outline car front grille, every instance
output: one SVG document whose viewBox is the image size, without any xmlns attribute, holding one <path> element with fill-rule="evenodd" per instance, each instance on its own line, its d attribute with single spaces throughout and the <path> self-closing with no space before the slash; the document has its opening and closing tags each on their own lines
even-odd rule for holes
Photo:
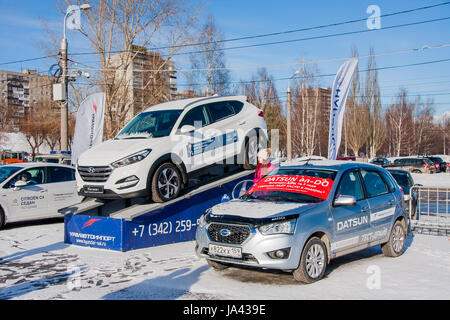
<svg viewBox="0 0 450 320">
<path fill-rule="evenodd" d="M 241 225 L 227 224 L 212 223 L 208 228 L 208 234 L 211 240 L 217 242 L 231 244 L 241 244 L 248 238 L 250 234 L 250 230 L 248 226 Z"/>
<path fill-rule="evenodd" d="M 112 168 L 108 166 L 100 166 L 102 167 L 96 166 L 78 166 L 78 168 L 77 169 L 83 181 L 88 182 L 106 182 L 108 179 L 112 171 Z"/>
</svg>

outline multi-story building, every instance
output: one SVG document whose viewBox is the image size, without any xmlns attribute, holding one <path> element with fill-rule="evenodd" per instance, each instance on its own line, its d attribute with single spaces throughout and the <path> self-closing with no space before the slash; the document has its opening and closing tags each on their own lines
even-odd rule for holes
<svg viewBox="0 0 450 320">
<path fill-rule="evenodd" d="M 52 102 L 52 85 L 56 82 L 56 78 L 48 76 L 39 75 L 36 71 L 27 69 L 20 72 L 0 71 L 0 115 L 3 119 L 7 119 L 7 125 L 2 128 L 3 131 L 19 131 L 19 124 L 26 116 L 32 107 L 42 103 Z"/>
<path fill-rule="evenodd" d="M 110 66 L 116 70 L 111 76 L 113 83 L 120 84 L 120 88 L 116 94 L 118 102 L 124 104 L 127 113 L 126 120 L 128 120 L 149 106 L 159 103 L 177 99 L 176 78 L 176 71 L 173 62 L 167 59 L 163 59 L 159 53 L 147 51 L 145 47 L 133 46 L 131 52 L 118 53 L 111 57 L 111 62 Z"/>
</svg>

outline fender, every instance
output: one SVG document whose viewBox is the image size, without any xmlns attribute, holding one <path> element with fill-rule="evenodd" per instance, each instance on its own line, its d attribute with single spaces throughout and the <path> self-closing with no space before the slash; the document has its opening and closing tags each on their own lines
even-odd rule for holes
<svg viewBox="0 0 450 320">
<path fill-rule="evenodd" d="M 161 164 L 165 162 L 169 162 L 173 164 L 177 167 L 180 172 L 182 176 L 183 184 L 187 184 L 188 180 L 188 178 L 185 165 L 184 164 L 179 156 L 175 154 L 171 153 L 167 153 L 158 158 L 152 165 L 149 171 L 149 173 L 147 177 L 147 189 L 150 190 L 151 186 L 151 181 L 154 173 L 157 167 Z"/>
</svg>

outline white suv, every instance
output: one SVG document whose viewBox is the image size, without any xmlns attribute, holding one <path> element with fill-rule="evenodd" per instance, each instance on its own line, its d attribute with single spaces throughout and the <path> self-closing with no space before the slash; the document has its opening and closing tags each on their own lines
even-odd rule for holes
<svg viewBox="0 0 450 320">
<path fill-rule="evenodd" d="M 267 129 L 262 110 L 247 102 L 246 96 L 235 96 L 231 97 L 216 97 L 198 98 L 173 101 L 153 106 L 140 113 L 123 128 L 115 138 L 93 147 L 80 155 L 77 165 L 77 181 L 79 195 L 106 199 L 144 197 L 150 195 L 155 202 L 165 202 L 177 197 L 183 187 L 187 186 L 190 177 L 215 164 L 241 164 L 247 169 L 253 168 L 256 163 L 258 149 L 267 143 Z"/>
</svg>

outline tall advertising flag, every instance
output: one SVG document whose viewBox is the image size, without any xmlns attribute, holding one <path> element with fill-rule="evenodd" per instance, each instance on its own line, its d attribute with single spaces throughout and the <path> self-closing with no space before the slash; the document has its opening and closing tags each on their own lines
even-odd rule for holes
<svg viewBox="0 0 450 320">
<path fill-rule="evenodd" d="M 81 154 L 82 153 L 92 147 L 102 142 L 103 138 L 104 116 L 104 109 L 106 94 L 104 93 L 96 93 L 88 96 L 81 104 L 77 112 L 76 122 L 72 148 L 72 159 L 71 157 L 72 164 L 76 165 L 78 159 Z"/>
<path fill-rule="evenodd" d="M 341 66 L 337 74 L 333 83 L 331 101 L 331 106 L 329 130 L 328 159 L 335 160 L 337 156 L 341 140 L 342 127 L 345 108 L 345 104 L 354 73 L 358 63 L 358 58 L 352 58 Z"/>
</svg>

